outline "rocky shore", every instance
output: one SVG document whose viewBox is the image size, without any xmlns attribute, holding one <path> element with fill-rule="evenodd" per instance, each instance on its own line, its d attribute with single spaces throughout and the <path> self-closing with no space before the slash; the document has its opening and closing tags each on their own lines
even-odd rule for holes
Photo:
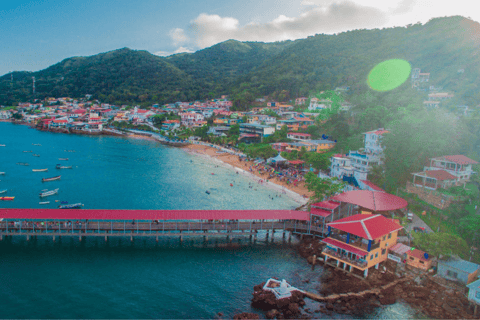
<svg viewBox="0 0 480 320">
<path fill-rule="evenodd" d="M 382 263 L 378 271 L 372 268 L 367 279 L 359 279 L 340 270 L 324 265 L 325 270 L 320 277 L 322 285 L 319 291 L 314 293 L 323 298 L 319 305 L 319 309 L 314 311 L 329 315 L 333 313 L 342 314 L 362 315 L 371 313 L 379 306 L 392 304 L 398 301 L 404 301 L 416 310 L 428 317 L 439 319 L 473 319 L 473 307 L 468 301 L 461 287 L 456 288 L 448 284 L 441 284 L 439 279 L 431 274 L 419 273 L 415 270 L 408 269 L 396 272 L 394 264 Z M 299 244 L 298 249 L 299 254 L 306 259 L 308 263 L 312 264 L 315 255 L 321 258 L 321 251 L 324 246 L 318 240 L 306 239 Z M 476 319 L 480 319 L 480 315 L 477 315 Z M 315 261 L 321 265 L 321 261 Z"/>
</svg>

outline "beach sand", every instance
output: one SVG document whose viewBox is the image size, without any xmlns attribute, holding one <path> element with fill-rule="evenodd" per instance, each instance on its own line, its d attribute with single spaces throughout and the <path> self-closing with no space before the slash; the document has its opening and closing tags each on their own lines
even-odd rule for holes
<svg viewBox="0 0 480 320">
<path fill-rule="evenodd" d="M 283 192 L 298 203 L 302 205 L 306 203 L 313 194 L 312 192 L 309 192 L 303 181 L 294 186 L 293 184 L 288 184 L 275 178 L 265 181 L 268 177 L 267 173 L 260 174 L 257 170 L 249 171 L 250 166 L 254 166 L 256 164 L 252 161 L 240 161 L 238 156 L 227 153 L 216 153 L 220 151 L 212 147 L 201 145 L 191 144 L 182 148 L 190 153 L 204 156 L 214 160 L 231 166 L 241 174 L 249 176 L 257 181 L 263 180 L 263 185 L 281 192 Z"/>
</svg>

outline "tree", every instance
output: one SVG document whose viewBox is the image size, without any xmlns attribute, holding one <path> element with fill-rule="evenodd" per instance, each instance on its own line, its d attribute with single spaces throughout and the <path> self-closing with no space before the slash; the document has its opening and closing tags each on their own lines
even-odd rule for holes
<svg viewBox="0 0 480 320">
<path fill-rule="evenodd" d="M 462 235 L 462 237 L 475 246 L 480 246 L 480 215 L 476 214 L 470 214 L 460 219 L 457 226 L 458 230 Z"/>
<path fill-rule="evenodd" d="M 324 153 L 308 152 L 304 154 L 303 158 L 306 162 L 306 164 L 310 165 L 314 168 L 318 170 L 326 170 L 329 168 L 330 164 L 330 154 L 328 153 Z"/>
<path fill-rule="evenodd" d="M 314 193 L 313 201 L 321 201 L 343 191 L 345 184 L 341 182 L 336 178 L 330 178 L 332 179 L 324 178 L 320 178 L 312 172 L 308 172 L 305 176 L 305 183 L 309 191 L 313 191 Z"/>
<path fill-rule="evenodd" d="M 240 135 L 240 125 L 238 124 L 234 125 L 229 128 L 227 135 L 230 137 L 231 136 L 237 135 L 236 136 Z"/>
<path fill-rule="evenodd" d="M 465 240 L 458 236 L 453 234 L 439 232 L 426 234 L 413 232 L 412 234 L 414 243 L 417 247 L 426 252 L 438 258 L 442 255 L 447 257 L 456 255 L 461 256 L 465 256 L 468 252 L 468 246 Z"/>
<path fill-rule="evenodd" d="M 385 166 L 383 165 L 374 165 L 371 170 L 368 174 L 368 180 L 380 187 L 384 186 L 386 182 L 385 173 Z"/>
</svg>

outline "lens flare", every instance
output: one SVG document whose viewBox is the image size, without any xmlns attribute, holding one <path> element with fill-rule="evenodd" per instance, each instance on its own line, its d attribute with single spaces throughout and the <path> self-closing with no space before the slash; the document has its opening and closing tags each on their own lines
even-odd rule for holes
<svg viewBox="0 0 480 320">
<path fill-rule="evenodd" d="M 368 85 L 374 90 L 379 91 L 388 91 L 394 89 L 398 87 L 406 81 L 409 77 L 411 71 L 411 67 L 410 63 L 404 60 L 400 59 L 392 59 L 380 63 L 375 66 L 370 72 L 368 76 L 367 81 Z"/>
</svg>

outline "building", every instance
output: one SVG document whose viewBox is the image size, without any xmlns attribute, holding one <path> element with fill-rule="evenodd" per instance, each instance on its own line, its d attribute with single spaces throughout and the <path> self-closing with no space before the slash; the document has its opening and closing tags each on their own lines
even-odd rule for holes
<svg viewBox="0 0 480 320">
<path fill-rule="evenodd" d="M 456 281 L 465 285 L 469 284 L 476 280 L 479 274 L 480 265 L 471 262 L 456 258 L 453 258 L 448 260 L 438 260 L 438 266 L 437 275 L 448 280 Z"/>
<path fill-rule="evenodd" d="M 442 170 L 446 171 L 457 178 L 455 183 L 458 185 L 469 181 L 472 174 L 477 173 L 472 170 L 472 165 L 479 163 L 463 155 L 450 155 L 433 158 L 431 158 L 430 162 L 430 166 L 424 167 L 424 171 L 431 170 Z"/>
<path fill-rule="evenodd" d="M 0 120 L 7 120 L 11 118 L 12 117 L 12 113 L 11 112 L 7 110 L 8 111 L 0 111 Z"/>
<path fill-rule="evenodd" d="M 451 174 L 444 170 L 428 170 L 423 172 L 417 173 L 413 173 L 413 184 L 414 186 L 428 189 L 432 190 L 436 190 L 439 188 L 446 189 L 456 185 L 457 177 Z"/>
<path fill-rule="evenodd" d="M 479 279 L 467 285 L 468 289 L 469 289 L 468 296 L 468 300 L 478 305 L 480 305 L 480 279 Z"/>
<path fill-rule="evenodd" d="M 368 277 L 368 269 L 372 267 L 378 268 L 379 264 L 387 259 L 387 250 L 396 244 L 398 231 L 403 228 L 401 225 L 379 214 L 356 214 L 327 224 L 328 228 L 327 238 L 321 240 L 328 246 L 321 252 L 325 257 L 325 263 L 333 260 L 334 266 L 346 269 L 350 272 L 354 269 L 362 273 L 364 277 Z"/>
<path fill-rule="evenodd" d="M 455 95 L 444 92 L 439 92 L 435 93 L 432 93 L 428 94 L 428 100 L 431 101 L 442 101 L 444 100 L 453 98 L 454 96 Z"/>
<path fill-rule="evenodd" d="M 295 101 L 295 105 L 305 105 L 305 104 L 307 100 L 307 98 L 305 97 L 298 97 L 300 98 L 296 98 Z"/>
<path fill-rule="evenodd" d="M 306 133 L 289 132 L 288 134 L 287 132 L 287 138 L 294 140 L 298 140 L 303 141 L 309 140 L 311 139 L 311 135 Z"/>
<path fill-rule="evenodd" d="M 257 135 L 262 139 L 267 136 L 271 135 L 275 133 L 275 127 L 272 127 L 264 125 L 255 124 L 241 123 L 240 126 L 240 131 L 241 135 L 244 134 L 252 134 Z"/>
<path fill-rule="evenodd" d="M 432 267 L 433 259 L 428 254 L 423 251 L 417 249 L 413 249 L 406 252 L 406 264 L 413 267 L 426 271 Z"/>
</svg>

